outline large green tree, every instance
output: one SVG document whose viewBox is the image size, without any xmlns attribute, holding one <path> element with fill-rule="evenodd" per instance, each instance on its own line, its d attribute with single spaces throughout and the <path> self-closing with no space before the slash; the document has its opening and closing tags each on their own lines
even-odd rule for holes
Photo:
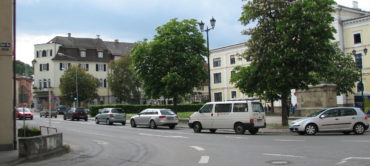
<svg viewBox="0 0 370 166">
<path fill-rule="evenodd" d="M 26 75 L 26 76 L 33 75 L 33 69 L 30 65 L 18 60 L 16 62 L 16 73 L 23 76 Z"/>
<path fill-rule="evenodd" d="M 232 82 L 245 93 L 255 94 L 262 96 L 276 94 L 282 101 L 282 124 L 287 126 L 288 122 L 287 116 L 288 100 L 290 94 L 290 89 L 307 89 L 309 85 L 315 85 L 328 78 L 327 76 L 333 65 L 332 61 L 336 51 L 331 42 L 335 30 L 331 25 L 334 19 L 331 15 L 334 10 L 332 5 L 336 3 L 332 0 L 253 0 L 246 3 L 243 7 L 243 11 L 240 20 L 243 25 L 247 25 L 253 22 L 258 23 L 255 27 L 243 32 L 251 37 L 247 42 L 248 50 L 244 53 L 245 58 L 252 59 L 251 66 L 244 68 L 239 68 L 239 73 L 233 78 Z"/>
<path fill-rule="evenodd" d="M 108 78 L 108 82 L 110 86 L 111 91 L 112 89 L 113 96 L 117 97 L 120 101 L 124 101 L 130 103 L 139 103 L 140 99 L 140 83 L 138 79 L 136 78 L 131 56 L 127 55 L 123 56 L 118 60 L 114 61 L 112 61 L 111 64 L 112 73 L 109 73 Z"/>
<path fill-rule="evenodd" d="M 78 98 L 79 103 L 81 102 L 90 101 L 94 99 L 98 96 L 97 93 L 97 89 L 99 86 L 99 82 L 96 78 L 89 74 L 83 69 L 79 67 L 72 66 L 66 70 L 60 79 L 61 82 L 59 87 L 63 96 L 64 96 L 64 100 L 68 103 L 72 103 L 77 96 L 76 89 L 76 82 L 77 80 Z"/>
<path fill-rule="evenodd" d="M 146 40 L 136 43 L 132 51 L 135 69 L 139 78 L 142 82 L 146 97 L 158 98 L 162 96 L 166 98 L 173 98 L 175 106 L 177 104 L 179 97 L 180 97 L 192 92 L 194 87 L 200 87 L 207 77 L 207 73 L 204 67 L 205 62 L 204 57 L 206 54 L 206 48 L 204 45 L 205 41 L 197 26 L 197 21 L 193 19 L 189 20 L 178 21 L 177 19 L 171 19 L 169 22 L 161 26 L 156 29 L 157 33 L 151 42 Z"/>
</svg>

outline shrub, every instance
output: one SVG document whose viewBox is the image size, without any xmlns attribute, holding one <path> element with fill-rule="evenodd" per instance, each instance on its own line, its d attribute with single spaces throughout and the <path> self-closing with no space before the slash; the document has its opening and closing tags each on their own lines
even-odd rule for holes
<svg viewBox="0 0 370 166">
<path fill-rule="evenodd" d="M 37 136 L 41 135 L 41 130 L 37 127 L 30 127 L 26 125 L 24 126 L 23 127 L 18 129 L 18 137 L 30 137 Z"/>
<path fill-rule="evenodd" d="M 172 105 L 158 105 L 130 104 L 112 104 L 108 105 L 99 105 L 89 106 L 89 114 L 93 117 L 97 115 L 98 114 L 98 110 L 104 108 L 121 108 L 125 113 L 130 114 L 136 114 L 143 110 L 147 108 L 167 108 L 172 110 L 176 113 L 181 112 L 195 112 L 199 110 L 203 105 L 204 104 L 182 104 L 174 106 Z"/>
</svg>

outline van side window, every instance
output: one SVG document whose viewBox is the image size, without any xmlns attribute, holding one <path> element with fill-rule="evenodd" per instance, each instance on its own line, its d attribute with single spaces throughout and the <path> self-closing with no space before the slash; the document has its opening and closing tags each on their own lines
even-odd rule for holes
<svg viewBox="0 0 370 166">
<path fill-rule="evenodd" d="M 259 103 L 252 103 L 252 108 L 253 112 L 264 112 L 264 110 L 261 104 Z"/>
<path fill-rule="evenodd" d="M 246 103 L 235 103 L 233 106 L 233 112 L 248 112 L 248 104 Z"/>
<path fill-rule="evenodd" d="M 216 104 L 215 109 L 216 114 L 218 112 L 231 112 L 232 104 Z"/>
<path fill-rule="evenodd" d="M 208 104 L 204 106 L 199 110 L 199 113 L 210 113 L 211 112 L 213 108 L 213 104 Z"/>
</svg>

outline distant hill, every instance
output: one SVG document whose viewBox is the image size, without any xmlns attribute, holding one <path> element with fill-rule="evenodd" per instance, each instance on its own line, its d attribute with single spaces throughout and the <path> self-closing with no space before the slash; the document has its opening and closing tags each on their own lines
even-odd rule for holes
<svg viewBox="0 0 370 166">
<path fill-rule="evenodd" d="M 20 75 L 25 76 L 25 75 L 28 76 L 33 75 L 34 71 L 33 73 L 33 68 L 29 65 L 21 61 L 17 60 L 16 63 L 16 73 Z"/>
</svg>

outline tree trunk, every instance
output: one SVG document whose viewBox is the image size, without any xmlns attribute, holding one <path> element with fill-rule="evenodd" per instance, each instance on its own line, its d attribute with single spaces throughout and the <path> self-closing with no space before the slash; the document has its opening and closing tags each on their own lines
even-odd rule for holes
<svg viewBox="0 0 370 166">
<path fill-rule="evenodd" d="M 271 112 L 274 113 L 274 100 L 271 100 Z"/>
<path fill-rule="evenodd" d="M 289 94 L 287 93 L 282 94 L 281 98 L 282 102 L 282 125 L 284 126 L 288 126 L 288 115 L 287 115 L 289 110 L 288 109 L 288 100 Z"/>
<path fill-rule="evenodd" d="M 176 108 L 177 104 L 178 101 L 177 102 L 178 99 L 178 97 L 176 96 L 174 96 L 173 99 L 173 104 Z"/>
</svg>

